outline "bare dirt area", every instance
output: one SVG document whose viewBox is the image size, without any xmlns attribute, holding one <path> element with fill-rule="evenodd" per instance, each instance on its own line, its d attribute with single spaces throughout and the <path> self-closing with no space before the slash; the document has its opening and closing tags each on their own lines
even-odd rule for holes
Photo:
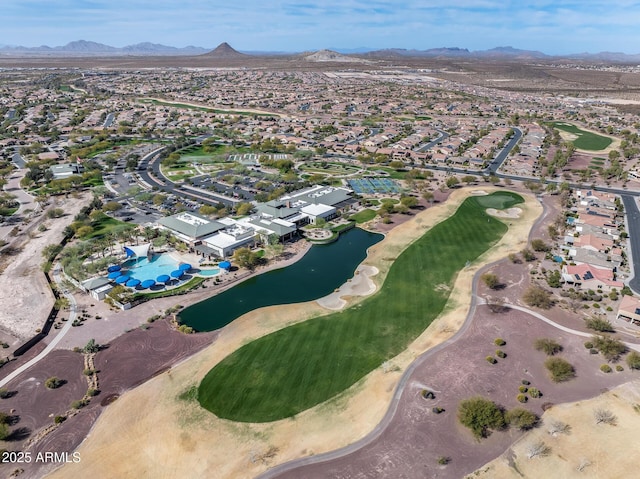
<svg viewBox="0 0 640 479">
<path fill-rule="evenodd" d="M 640 415 L 637 408 L 640 403 L 640 381 L 634 380 L 593 399 L 554 406 L 543 415 L 543 426 L 526 434 L 497 459 L 477 470 L 472 477 L 485 478 L 502 478 L 506 479 L 551 477 L 574 478 L 621 478 L 634 476 L 629 472 L 637 469 L 637 456 L 629 451 L 628 447 L 619 446 L 637 444 L 637 432 L 640 428 Z M 595 414 L 597 410 L 609 411 L 615 420 L 610 424 L 596 422 Z M 542 442 L 548 449 L 547 453 L 540 457 L 529 458 L 531 447 Z M 566 433 L 549 434 L 554 422 L 561 422 L 569 426 Z"/>
<path fill-rule="evenodd" d="M 193 397 L 194 389 L 210 368 L 243 344 L 292 323 L 326 314 L 327 310 L 314 302 L 265 308 L 248 313 L 221 330 L 215 344 L 186 361 L 122 396 L 106 409 L 91 433 L 78 450 L 83 456 L 83 463 L 66 465 L 51 476 L 63 478 L 88 477 L 105 468 L 122 478 L 143 475 L 185 477 L 208 477 L 214 470 L 216 477 L 254 477 L 275 464 L 341 447 L 363 437 L 380 421 L 386 411 L 401 373 L 419 354 L 451 337 L 464 321 L 469 304 L 472 278 L 482 265 L 498 259 L 510 251 L 518 251 L 526 244 L 528 232 L 541 210 L 535 199 L 528 194 L 522 217 L 511 221 L 511 230 L 497 246 L 460 274 L 446 310 L 409 349 L 340 395 L 291 419 L 265 424 L 241 424 L 218 419 L 200 407 Z M 370 248 L 366 263 L 380 270 L 372 279 L 379 288 L 395 259 L 408 244 L 423 234 L 425 230 L 452 214 L 464 198 L 471 193 L 469 188 L 452 191 L 450 200 L 410 217 L 387 234 L 384 241 Z M 350 305 L 360 299 L 349 298 Z"/>
<path fill-rule="evenodd" d="M 48 244 L 58 244 L 63 240 L 63 229 L 72 222 L 74 217 L 87 202 L 90 196 L 84 195 L 61 197 L 54 197 L 41 215 L 23 227 L 21 231 L 3 251 L 0 261 L 0 303 L 5 306 L 0 311 L 0 329 L 22 341 L 36 334 L 36 329 L 41 328 L 53 305 L 54 298 L 41 268 L 43 262 L 42 251 Z M 55 208 L 62 208 L 65 212 L 65 217 L 54 219 L 46 219 L 46 211 Z M 46 231 L 39 231 L 38 226 L 45 223 Z"/>
<path fill-rule="evenodd" d="M 0 410 L 17 418 L 16 422 L 11 426 L 12 436 L 9 441 L 0 441 L 0 448 L 12 451 L 21 451 L 30 450 L 27 446 L 37 432 L 46 426 L 54 425 L 54 416 L 60 415 L 69 409 L 73 401 L 82 399 L 87 389 L 87 382 L 83 373 L 83 359 L 81 354 L 68 351 L 54 351 L 47 356 L 47 360 L 38 363 L 19 378 L 9 383 L 6 389 L 12 393 L 11 397 L 0 401 Z M 0 472 L 4 477 L 17 468 L 27 469 L 26 464 L 0 464 Z M 66 382 L 57 389 L 48 389 L 45 385 L 46 380 L 54 376 Z M 64 442 L 47 444 L 51 448 L 44 450 L 61 452 L 68 451 Z M 76 417 L 68 419 L 69 423 L 64 428 L 75 427 Z M 32 452 L 36 455 L 37 448 Z"/>
<path fill-rule="evenodd" d="M 139 328 L 123 335 L 97 353 L 95 360 L 100 394 L 92 399 L 89 404 L 41 439 L 31 445 L 35 434 L 53 423 L 53 417 L 69 410 L 72 401 L 81 399 L 87 390 L 88 384 L 84 371 L 83 354 L 65 350 L 56 350 L 20 377 L 8 385 L 8 390 L 16 392 L 14 396 L 1 402 L 2 410 L 13 411 L 21 418 L 15 428 L 27 428 L 23 439 L 1 443 L 6 449 L 30 451 L 34 457 L 40 452 L 71 452 L 82 442 L 106 405 L 126 391 L 163 372 L 214 341 L 217 333 L 207 333 L 195 335 L 186 335 L 172 329 L 166 320 L 160 320 L 144 328 Z M 20 477 L 39 478 L 57 464 L 34 463 L 20 466 L 25 471 Z M 56 376 L 68 382 L 57 390 L 45 389 L 44 382 L 50 376 Z M 0 471 L 12 471 L 8 466 L 0 466 Z"/>
</svg>

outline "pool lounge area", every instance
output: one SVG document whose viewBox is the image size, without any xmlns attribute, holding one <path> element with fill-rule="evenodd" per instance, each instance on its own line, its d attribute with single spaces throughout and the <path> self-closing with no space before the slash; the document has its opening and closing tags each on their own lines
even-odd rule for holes
<svg viewBox="0 0 640 479">
<path fill-rule="evenodd" d="M 119 265 L 114 265 L 108 268 L 108 278 L 116 283 L 139 290 L 148 289 L 156 290 L 179 285 L 195 276 L 209 278 L 219 275 L 222 268 L 217 267 L 202 269 L 193 266 L 189 263 L 178 260 L 171 253 L 158 253 L 150 256 L 138 257 L 131 257 Z"/>
</svg>

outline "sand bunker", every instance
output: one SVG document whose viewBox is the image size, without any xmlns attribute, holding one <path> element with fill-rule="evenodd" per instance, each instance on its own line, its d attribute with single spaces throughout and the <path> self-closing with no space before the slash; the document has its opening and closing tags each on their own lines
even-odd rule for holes
<svg viewBox="0 0 640 479">
<path fill-rule="evenodd" d="M 519 218 L 522 213 L 522 209 L 516 207 L 510 208 L 506 210 L 499 210 L 492 208 L 487 208 L 486 213 L 492 216 L 503 218 L 510 218 L 514 219 Z"/>
<path fill-rule="evenodd" d="M 343 285 L 333 293 L 325 297 L 318 299 L 316 302 L 325 308 L 332 310 L 338 310 L 342 309 L 347 305 L 347 301 L 342 297 L 367 296 L 373 294 L 376 290 L 376 284 L 371 280 L 371 276 L 375 276 L 379 271 L 376 267 L 365 265 L 360 265 L 356 270 L 354 277 Z"/>
</svg>

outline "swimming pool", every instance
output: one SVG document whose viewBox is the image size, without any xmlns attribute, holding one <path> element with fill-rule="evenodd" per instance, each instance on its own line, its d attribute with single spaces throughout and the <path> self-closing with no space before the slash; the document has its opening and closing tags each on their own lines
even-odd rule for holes
<svg viewBox="0 0 640 479">
<path fill-rule="evenodd" d="M 199 275 L 207 277 L 215 276 L 219 274 L 220 270 L 219 268 L 214 268 L 212 269 L 200 270 L 198 273 Z"/>
<path fill-rule="evenodd" d="M 174 258 L 167 254 L 155 254 L 150 261 L 145 257 L 129 260 L 122 264 L 123 268 L 123 273 L 135 279 L 142 281 L 149 279 L 155 280 L 159 275 L 170 275 L 170 273 L 178 268 L 179 264 Z"/>
</svg>

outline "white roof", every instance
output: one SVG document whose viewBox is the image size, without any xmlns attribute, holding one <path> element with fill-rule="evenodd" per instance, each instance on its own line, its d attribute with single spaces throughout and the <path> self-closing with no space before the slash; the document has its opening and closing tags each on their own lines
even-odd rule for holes
<svg viewBox="0 0 640 479">
<path fill-rule="evenodd" d="M 301 212 L 312 216 L 320 216 L 325 213 L 328 213 L 336 211 L 334 207 L 322 204 L 311 204 L 304 206 L 301 210 Z"/>
</svg>

